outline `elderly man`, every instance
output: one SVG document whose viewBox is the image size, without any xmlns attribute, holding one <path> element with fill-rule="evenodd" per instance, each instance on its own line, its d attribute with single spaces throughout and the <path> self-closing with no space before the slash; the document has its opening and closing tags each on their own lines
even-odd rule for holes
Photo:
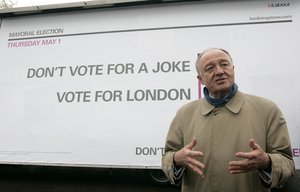
<svg viewBox="0 0 300 192">
<path fill-rule="evenodd" d="M 205 85 L 204 92 L 205 98 L 190 102 L 179 109 L 171 124 L 166 140 L 165 151 L 162 160 L 162 168 L 172 184 L 182 184 L 182 192 L 214 192 L 264 192 L 281 185 L 296 172 L 292 157 L 291 146 L 286 122 L 280 110 L 272 101 L 252 95 L 246 94 L 239 91 L 234 78 L 234 67 L 232 59 L 229 53 L 223 49 L 211 48 L 198 55 L 196 66 L 199 80 Z"/>
</svg>

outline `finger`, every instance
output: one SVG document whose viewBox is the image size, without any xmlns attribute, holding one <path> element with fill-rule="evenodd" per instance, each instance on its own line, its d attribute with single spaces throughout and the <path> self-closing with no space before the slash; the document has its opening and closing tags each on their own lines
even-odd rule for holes
<svg viewBox="0 0 300 192">
<path fill-rule="evenodd" d="M 201 173 L 203 174 L 202 170 L 205 168 L 205 165 L 201 162 L 198 160 L 194 158 L 189 158 L 187 165 L 191 168 L 197 173 L 201 175 Z"/>
<path fill-rule="evenodd" d="M 235 157 L 242 158 L 250 160 L 254 158 L 255 158 L 255 153 L 251 152 L 238 152 L 234 155 L 237 156 Z"/>
<path fill-rule="evenodd" d="M 240 171 L 246 169 L 242 167 L 243 166 L 235 165 L 230 165 L 228 168 L 229 171 Z"/>
<path fill-rule="evenodd" d="M 230 173 L 233 174 L 237 174 L 249 172 L 246 170 L 231 170 Z"/>
<path fill-rule="evenodd" d="M 229 170 L 235 171 L 236 170 L 251 170 L 256 168 L 257 167 L 255 161 L 247 160 L 243 160 L 241 161 L 233 161 L 229 162 Z"/>
<path fill-rule="evenodd" d="M 249 143 L 249 147 L 253 150 L 261 149 L 260 148 L 260 146 L 256 143 L 255 142 L 253 139 L 250 139 Z"/>
<path fill-rule="evenodd" d="M 191 157 L 195 158 L 196 157 L 200 157 L 204 155 L 203 152 L 199 151 L 190 151 L 188 155 Z"/>
<path fill-rule="evenodd" d="M 251 159 L 256 158 L 256 153 L 253 152 L 253 151 L 261 149 L 259 145 L 256 143 L 255 142 L 253 139 L 250 139 L 249 142 L 249 146 L 252 150 L 252 152 L 237 152 L 235 155 L 236 157 L 241 158 Z"/>
<path fill-rule="evenodd" d="M 248 172 L 248 171 L 252 170 L 252 168 L 248 168 L 240 166 L 229 166 L 228 168 L 229 172 L 233 174 L 242 173 Z"/>
<path fill-rule="evenodd" d="M 230 167 L 228 169 L 230 173 L 243 173 L 251 171 L 256 169 L 256 168 L 251 166 L 249 167 L 232 166 L 228 166 Z"/>
<path fill-rule="evenodd" d="M 195 172 L 203 178 L 204 178 L 204 176 L 203 169 L 205 168 L 202 168 L 196 165 L 192 164 L 188 164 L 189 167 Z"/>
<path fill-rule="evenodd" d="M 231 161 L 229 162 L 229 166 L 234 168 L 235 167 L 241 167 L 247 165 L 247 161 L 245 160 L 241 160 L 243 161 Z"/>
<path fill-rule="evenodd" d="M 193 163 L 191 163 L 201 169 L 204 169 L 205 167 L 205 165 L 199 161 L 194 159 Z"/>
<path fill-rule="evenodd" d="M 197 142 L 196 138 L 193 138 L 192 142 L 187 145 L 186 148 L 190 149 L 191 150 L 196 146 Z"/>
</svg>

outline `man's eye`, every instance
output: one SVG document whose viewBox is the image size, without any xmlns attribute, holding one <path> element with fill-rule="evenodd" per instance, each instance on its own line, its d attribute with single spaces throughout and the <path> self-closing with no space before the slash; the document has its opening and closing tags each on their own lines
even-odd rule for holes
<svg viewBox="0 0 300 192">
<path fill-rule="evenodd" d="M 223 67 L 226 67 L 230 64 L 226 63 L 221 63 L 220 65 Z"/>
<path fill-rule="evenodd" d="M 215 69 L 211 66 L 212 67 L 207 67 L 206 70 L 208 72 L 210 72 L 214 70 Z"/>
</svg>

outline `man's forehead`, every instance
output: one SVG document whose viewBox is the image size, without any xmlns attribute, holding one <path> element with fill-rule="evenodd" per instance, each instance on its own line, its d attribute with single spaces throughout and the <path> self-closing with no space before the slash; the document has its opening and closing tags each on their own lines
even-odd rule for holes
<svg viewBox="0 0 300 192">
<path fill-rule="evenodd" d="M 200 60 L 201 63 L 205 62 L 205 63 L 215 59 L 218 60 L 225 60 L 230 61 L 230 59 L 229 55 L 224 52 L 223 51 L 218 49 L 213 49 L 215 50 L 209 50 L 203 53 Z"/>
<path fill-rule="evenodd" d="M 202 58 L 207 57 L 223 56 L 229 57 L 228 54 L 223 51 L 219 49 L 211 49 L 209 50 L 208 50 L 203 53 L 202 54 Z"/>
</svg>

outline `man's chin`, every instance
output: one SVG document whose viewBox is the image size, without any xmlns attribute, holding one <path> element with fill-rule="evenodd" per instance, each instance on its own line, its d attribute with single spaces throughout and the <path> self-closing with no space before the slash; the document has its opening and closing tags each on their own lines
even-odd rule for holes
<svg viewBox="0 0 300 192">
<path fill-rule="evenodd" d="M 225 86 L 218 86 L 216 87 L 214 92 L 217 93 L 221 93 L 221 95 L 225 95 L 224 94 L 226 95 L 230 92 L 231 88 L 231 86 L 227 85 L 223 85 Z"/>
<path fill-rule="evenodd" d="M 222 83 L 217 83 L 215 87 L 215 90 L 226 91 L 226 90 L 230 90 L 232 86 L 232 85 L 226 82 Z"/>
</svg>

